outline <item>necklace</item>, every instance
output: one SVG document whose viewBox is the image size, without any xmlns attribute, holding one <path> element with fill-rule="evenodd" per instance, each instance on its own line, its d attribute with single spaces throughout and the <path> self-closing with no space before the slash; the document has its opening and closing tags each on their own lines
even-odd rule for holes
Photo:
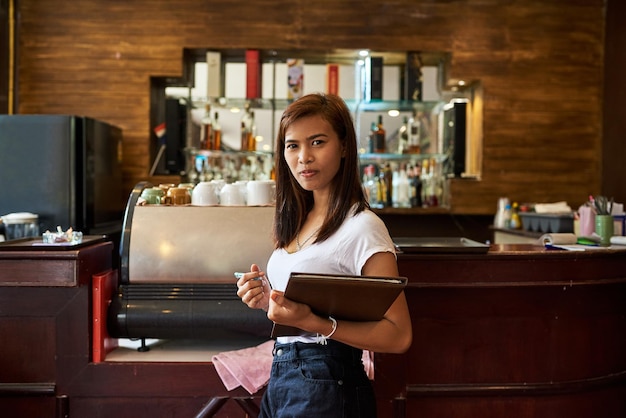
<svg viewBox="0 0 626 418">
<path fill-rule="evenodd" d="M 300 244 L 299 237 L 299 232 L 296 236 L 296 239 L 297 251 L 300 251 L 319 231 L 321 228 L 321 226 L 315 230 L 301 243 Z"/>
</svg>

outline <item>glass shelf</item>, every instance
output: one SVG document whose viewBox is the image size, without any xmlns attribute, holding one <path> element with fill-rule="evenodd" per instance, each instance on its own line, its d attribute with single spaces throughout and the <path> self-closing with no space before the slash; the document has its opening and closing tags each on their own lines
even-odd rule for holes
<svg viewBox="0 0 626 418">
<path fill-rule="evenodd" d="M 400 162 L 405 161 L 420 161 L 428 159 L 434 159 L 438 163 L 444 162 L 447 158 L 447 156 L 442 154 L 412 154 L 382 153 L 362 153 L 358 155 L 361 162 L 381 162 L 396 161 Z"/>
<path fill-rule="evenodd" d="M 352 113 L 359 112 L 387 112 L 391 110 L 396 110 L 400 112 L 407 112 L 416 111 L 431 112 L 445 105 L 445 102 L 439 101 L 417 101 L 395 100 L 370 100 L 372 101 L 349 99 L 343 99 Z M 284 99 L 277 99 L 257 98 L 253 99 L 237 98 L 215 97 L 194 97 L 192 103 L 195 108 L 203 108 L 207 104 L 217 108 L 243 108 L 247 104 L 254 109 L 283 110 L 294 100 Z"/>
<path fill-rule="evenodd" d="M 445 105 L 445 103 L 441 101 L 417 101 L 395 100 L 372 100 L 368 101 L 364 100 L 344 100 L 352 112 L 387 112 L 391 110 L 396 110 L 400 112 L 407 112 L 416 111 L 431 112 L 436 109 Z"/>
<path fill-rule="evenodd" d="M 187 155 L 191 157 L 200 156 L 222 158 L 220 157 L 273 157 L 273 152 L 257 151 L 250 151 L 228 150 L 209 150 L 193 148 L 186 148 L 185 151 Z"/>
<path fill-rule="evenodd" d="M 251 109 L 264 109 L 269 110 L 284 109 L 289 104 L 289 100 L 269 99 L 257 98 L 253 99 L 216 97 L 196 97 L 193 101 L 193 106 L 199 109 L 204 108 L 206 104 L 210 104 L 212 108 L 231 109 L 235 108 L 242 109 L 247 105 L 249 105 Z"/>
</svg>

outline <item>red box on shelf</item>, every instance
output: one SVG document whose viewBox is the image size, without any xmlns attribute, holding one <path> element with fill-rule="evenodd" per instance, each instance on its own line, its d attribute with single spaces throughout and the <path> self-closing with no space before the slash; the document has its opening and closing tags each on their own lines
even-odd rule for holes
<svg viewBox="0 0 626 418">
<path fill-rule="evenodd" d="M 327 64 L 326 92 L 329 94 L 339 95 L 339 64 Z"/>
<path fill-rule="evenodd" d="M 251 99 L 260 98 L 262 95 L 262 80 L 260 56 L 260 52 L 257 50 L 247 50 L 245 55 L 246 65 L 246 98 Z"/>
</svg>

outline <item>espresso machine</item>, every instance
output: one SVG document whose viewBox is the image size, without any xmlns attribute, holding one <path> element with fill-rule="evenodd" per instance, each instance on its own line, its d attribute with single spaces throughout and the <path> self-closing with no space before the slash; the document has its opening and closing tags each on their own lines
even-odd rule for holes
<svg viewBox="0 0 626 418">
<path fill-rule="evenodd" d="M 264 271 L 269 257 L 274 249 L 271 230 L 275 208 L 271 206 L 245 206 L 137 205 L 143 189 L 153 186 L 143 181 L 135 186 L 127 203 L 120 247 L 120 263 L 119 286 L 109 306 L 107 324 L 110 337 L 140 339 L 145 350 L 145 339 L 231 339 L 255 337 L 269 337 L 272 324 L 263 310 L 249 308 L 238 298 L 234 271 L 248 271 L 254 262 Z"/>
</svg>

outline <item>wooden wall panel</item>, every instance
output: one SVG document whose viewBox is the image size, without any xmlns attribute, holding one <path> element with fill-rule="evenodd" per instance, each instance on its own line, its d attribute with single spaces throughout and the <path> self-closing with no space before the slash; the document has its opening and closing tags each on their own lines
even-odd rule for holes
<svg viewBox="0 0 626 418">
<path fill-rule="evenodd" d="M 483 82 L 483 148 L 482 179 L 452 182 L 453 212 L 487 214 L 495 212 L 497 199 L 505 195 L 514 200 L 546 202 L 566 200 L 575 208 L 591 193 L 599 193 L 601 185 L 602 98 L 604 39 L 604 0 L 458 0 L 440 1 L 418 0 L 375 1 L 293 0 L 232 2 L 227 0 L 136 0 L 129 2 L 102 0 L 81 0 L 69 2 L 18 1 L 18 113 L 71 113 L 99 118 L 123 128 L 125 185 L 129 192 L 136 182 L 149 178 L 149 76 L 181 76 L 183 47 L 298 49 L 367 48 L 382 50 L 450 51 L 452 55 L 450 77 Z"/>
<path fill-rule="evenodd" d="M 623 78 L 626 67 L 626 31 L 623 23 L 626 16 L 626 2 L 615 0 L 608 0 L 606 13 L 605 62 L 605 74 L 604 83 L 605 91 L 603 116 L 604 120 L 603 139 L 602 143 L 603 151 L 602 166 L 603 192 L 609 196 L 615 196 L 621 202 L 626 201 L 626 183 L 624 179 L 624 161 L 626 161 L 626 142 L 625 138 L 626 126 L 626 83 Z"/>
</svg>

